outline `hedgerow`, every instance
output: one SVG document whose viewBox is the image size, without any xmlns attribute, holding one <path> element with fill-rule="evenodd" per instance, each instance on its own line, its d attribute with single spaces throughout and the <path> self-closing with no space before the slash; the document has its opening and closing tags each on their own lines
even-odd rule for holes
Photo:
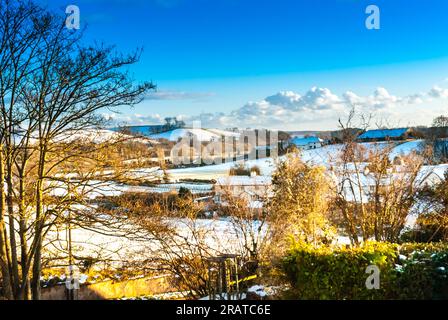
<svg viewBox="0 0 448 320">
<path fill-rule="evenodd" d="M 303 243 L 295 243 L 282 262 L 283 270 L 290 284 L 291 289 L 288 293 L 288 298 L 299 299 L 363 300 L 378 299 L 448 299 L 448 244 L 395 244 L 375 242 L 368 242 L 359 247 L 349 248 L 334 248 L 326 246 L 316 247 Z M 370 274 L 365 271 L 370 264 L 378 267 L 380 271 L 379 289 L 367 289 L 366 281 Z"/>
</svg>

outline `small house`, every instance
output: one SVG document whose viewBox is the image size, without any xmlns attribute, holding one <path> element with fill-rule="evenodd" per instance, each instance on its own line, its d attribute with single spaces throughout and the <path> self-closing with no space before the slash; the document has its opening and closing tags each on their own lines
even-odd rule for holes
<svg viewBox="0 0 448 320">
<path fill-rule="evenodd" d="M 311 136 L 307 137 L 295 137 L 290 140 L 290 145 L 293 145 L 300 149 L 305 150 L 316 149 L 322 147 L 323 143 L 323 140 L 315 136 Z"/>
</svg>

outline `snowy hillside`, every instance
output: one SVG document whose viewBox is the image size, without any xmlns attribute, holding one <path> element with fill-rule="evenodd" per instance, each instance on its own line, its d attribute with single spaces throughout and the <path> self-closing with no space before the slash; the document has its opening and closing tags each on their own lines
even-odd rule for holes
<svg viewBox="0 0 448 320">
<path fill-rule="evenodd" d="M 170 177 L 175 180 L 184 179 L 218 179 L 216 178 L 227 176 L 231 168 L 235 166 L 238 162 L 229 162 L 227 163 L 193 168 L 177 169 L 169 170 Z M 302 151 L 301 156 L 304 161 L 316 165 L 330 165 L 335 163 L 339 157 L 343 146 L 341 145 L 330 145 L 320 148 Z M 275 168 L 276 161 L 281 161 L 285 157 L 281 157 L 276 160 L 269 158 L 245 161 L 244 163 L 247 168 L 254 166 L 260 167 L 261 175 L 271 175 Z M 397 155 L 406 155 L 414 151 L 419 151 L 422 145 L 422 140 L 416 140 L 399 144 L 392 149 L 390 156 L 391 162 Z M 367 151 L 377 148 L 384 148 L 389 144 L 385 143 L 364 143 L 362 144 L 366 149 Z"/>
<path fill-rule="evenodd" d="M 93 128 L 89 129 L 72 131 L 69 130 L 59 135 L 53 139 L 53 142 L 58 143 L 65 143 L 78 142 L 93 143 L 98 144 L 108 142 L 127 141 L 131 140 L 135 142 L 139 142 L 147 144 L 158 144 L 158 142 L 145 137 L 136 137 L 111 130 L 105 129 L 98 129 Z M 22 142 L 26 137 L 22 134 L 15 134 L 14 139 L 15 143 L 18 144 Z M 38 132 L 33 132 L 30 136 L 30 144 L 35 144 L 38 140 Z"/>
<path fill-rule="evenodd" d="M 239 136 L 239 134 L 237 133 L 220 130 L 214 129 L 201 129 L 183 128 L 181 129 L 176 129 L 161 133 L 155 134 L 150 135 L 150 138 L 156 140 L 160 139 L 164 139 L 175 142 L 184 137 L 196 136 L 197 139 L 202 142 L 206 142 L 219 140 L 223 136 Z"/>
<path fill-rule="evenodd" d="M 390 158 L 394 158 L 392 157 L 407 155 L 414 151 L 418 152 L 423 150 L 423 148 L 424 140 L 413 140 L 415 141 L 410 141 L 400 144 L 393 149 L 391 153 Z"/>
<path fill-rule="evenodd" d="M 221 136 L 232 137 L 239 137 L 240 135 L 240 133 L 239 132 L 235 132 L 229 131 L 218 129 L 207 129 L 207 131 L 209 131 L 213 133 Z"/>
<path fill-rule="evenodd" d="M 93 143 L 98 144 L 107 142 L 128 141 L 140 142 L 146 144 L 158 144 L 158 142 L 144 137 L 137 137 L 118 132 L 112 130 L 104 129 L 95 129 L 93 128 L 80 131 L 72 132 L 69 131 L 58 136 L 54 140 L 54 142 L 62 142 L 66 143 L 75 142 L 80 142 Z"/>
</svg>

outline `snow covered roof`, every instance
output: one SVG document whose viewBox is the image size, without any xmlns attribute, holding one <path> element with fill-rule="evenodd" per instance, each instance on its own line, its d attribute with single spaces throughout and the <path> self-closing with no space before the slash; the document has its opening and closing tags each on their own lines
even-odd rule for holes
<svg viewBox="0 0 448 320">
<path fill-rule="evenodd" d="M 397 128 L 395 129 L 383 129 L 369 130 L 358 137 L 358 139 L 379 139 L 394 138 L 398 138 L 404 135 L 409 129 L 410 128 Z"/>
<path fill-rule="evenodd" d="M 216 185 L 225 186 L 229 186 L 233 185 L 240 186 L 247 186 L 266 185 L 270 185 L 272 182 L 272 178 L 268 176 L 256 176 L 252 177 L 248 176 L 229 176 L 227 177 L 222 177 L 217 179 Z"/>
<path fill-rule="evenodd" d="M 298 146 L 305 146 L 312 143 L 321 143 L 323 140 L 315 136 L 312 136 L 308 137 L 296 137 L 292 139 L 291 140 L 290 142 L 295 145 Z"/>
</svg>

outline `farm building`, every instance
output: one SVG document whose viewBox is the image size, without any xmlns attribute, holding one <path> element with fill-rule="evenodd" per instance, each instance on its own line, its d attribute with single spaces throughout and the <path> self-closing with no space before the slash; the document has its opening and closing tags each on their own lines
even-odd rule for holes
<svg viewBox="0 0 448 320">
<path fill-rule="evenodd" d="M 409 128 L 397 128 L 395 129 L 383 129 L 369 130 L 362 134 L 356 138 L 360 141 L 366 142 L 371 141 L 376 141 L 399 140 L 404 140 L 408 138 L 412 137 L 412 130 Z"/>
<path fill-rule="evenodd" d="M 290 145 L 294 145 L 299 148 L 303 150 L 307 150 L 320 148 L 323 144 L 323 140 L 315 136 L 311 136 L 309 137 L 296 137 L 291 139 L 290 141 Z"/>
</svg>

